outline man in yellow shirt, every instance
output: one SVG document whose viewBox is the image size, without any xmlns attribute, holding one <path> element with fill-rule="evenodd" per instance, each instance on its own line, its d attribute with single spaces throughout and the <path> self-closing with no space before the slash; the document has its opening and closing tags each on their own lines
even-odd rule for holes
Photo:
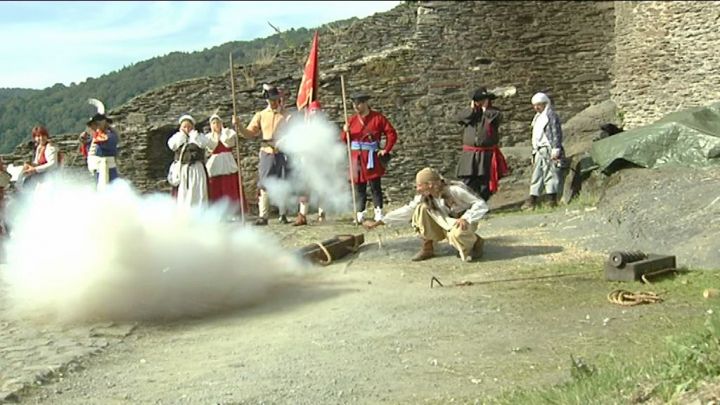
<svg viewBox="0 0 720 405">
<path fill-rule="evenodd" d="M 239 124 L 238 133 L 247 138 L 254 138 L 262 135 L 259 160 L 258 175 L 258 187 L 260 191 L 259 202 L 259 216 L 254 225 L 267 225 L 268 221 L 270 203 L 268 194 L 264 186 L 264 181 L 271 177 L 283 179 L 288 175 L 288 167 L 287 156 L 276 148 L 279 132 L 285 124 L 289 116 L 288 112 L 284 109 L 282 96 L 280 92 L 275 86 L 263 85 L 263 94 L 268 106 L 263 110 L 256 113 L 246 128 Z M 284 207 L 280 207 L 280 223 L 289 223 Z"/>
</svg>

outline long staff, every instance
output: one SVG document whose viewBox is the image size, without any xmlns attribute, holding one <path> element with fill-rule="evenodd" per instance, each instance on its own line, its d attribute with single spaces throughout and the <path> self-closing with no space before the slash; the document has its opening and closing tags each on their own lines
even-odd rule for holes
<svg viewBox="0 0 720 405">
<path fill-rule="evenodd" d="M 349 170 L 349 175 L 351 186 L 351 190 L 353 205 L 353 217 L 355 217 L 357 212 L 357 205 L 354 187 L 354 180 L 352 166 L 352 158 L 350 144 L 350 130 L 347 115 L 346 95 L 345 88 L 344 77 L 345 76 L 341 75 L 341 86 L 345 125 L 347 129 L 346 134 L 346 143 L 348 156 Z M 360 225 L 357 222 L 356 225 Z"/>
<path fill-rule="evenodd" d="M 240 198 L 241 222 L 244 226 L 245 222 L 245 210 L 244 208 L 245 202 L 242 177 L 242 169 L 240 155 L 240 150 L 239 135 L 237 119 L 236 99 L 234 74 L 232 53 L 229 54 L 230 70 L 231 90 L 232 94 L 233 116 L 235 120 L 234 128 L 236 132 L 237 136 L 235 148 L 238 171 L 239 194 Z"/>
</svg>

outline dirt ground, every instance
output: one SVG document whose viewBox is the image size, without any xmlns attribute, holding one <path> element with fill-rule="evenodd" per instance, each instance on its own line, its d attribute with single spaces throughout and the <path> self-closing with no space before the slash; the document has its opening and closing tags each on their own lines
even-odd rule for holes
<svg viewBox="0 0 720 405">
<path fill-rule="evenodd" d="M 0 298 L 0 394 L 23 403 L 77 404 L 84 403 L 342 404 L 347 403 L 481 403 L 506 389 L 554 384 L 570 379 L 570 355 L 592 360 L 609 353 L 623 359 L 641 358 L 662 347 L 662 337 L 682 330 L 685 322 L 704 316 L 700 285 L 694 298 L 666 296 L 664 303 L 627 308 L 607 303 L 606 294 L 613 289 L 648 290 L 647 286 L 606 282 L 601 268 L 608 251 L 598 240 L 616 248 L 653 242 L 643 234 L 613 232 L 621 225 L 606 222 L 624 204 L 639 203 L 623 220 L 657 231 L 668 224 L 655 219 L 641 222 L 643 201 L 657 197 L 649 194 L 625 200 L 626 189 L 608 190 L 615 202 L 597 207 L 568 207 L 528 214 L 489 215 L 478 230 L 487 239 L 484 259 L 471 263 L 462 263 L 445 242 L 438 245 L 441 256 L 419 264 L 409 261 L 420 245 L 409 229 L 388 228 L 366 234 L 366 243 L 357 254 L 313 271 L 305 278 L 279 287 L 260 304 L 204 319 L 191 319 L 162 324 L 53 326 L 32 324 L 8 319 Z M 345 221 L 298 228 L 276 224 L 266 228 L 291 249 L 338 234 L 363 232 Z M 691 201 L 714 214 L 720 204 L 712 204 L 718 191 L 716 172 L 700 171 L 697 178 L 709 178 L 705 200 Z M 682 221 L 686 228 L 697 222 L 706 226 L 719 218 L 715 215 L 700 218 L 693 204 Z M 675 244 L 681 265 L 699 247 Z M 488 281 L 564 274 L 560 277 L 481 284 Z M 628 180 L 648 184 L 666 177 L 664 172 L 654 172 L 644 179 Z M 446 286 L 429 288 L 433 275 Z M 670 200 L 659 200 L 659 207 L 672 206 Z M 707 235 L 717 235 L 717 228 L 706 228 Z M 455 286 L 461 281 L 471 281 L 475 285 Z M 660 241 L 672 237 L 652 234 Z M 654 339 L 646 339 L 650 329 Z"/>
</svg>

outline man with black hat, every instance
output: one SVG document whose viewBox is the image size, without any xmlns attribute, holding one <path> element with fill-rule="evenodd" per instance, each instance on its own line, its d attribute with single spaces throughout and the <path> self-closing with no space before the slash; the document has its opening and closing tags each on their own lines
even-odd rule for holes
<svg viewBox="0 0 720 405">
<path fill-rule="evenodd" d="M 469 111 L 465 111 L 459 116 L 458 123 L 464 127 L 463 140 L 463 147 L 457 167 L 456 176 L 471 189 L 486 201 L 497 191 L 499 179 L 507 174 L 507 167 L 504 157 L 499 148 L 499 126 L 502 120 L 502 113 L 491 104 L 496 97 L 493 93 L 487 91 L 486 87 L 480 87 L 471 94 L 471 107 Z"/>
<path fill-rule="evenodd" d="M 267 107 L 254 115 L 247 128 L 238 124 L 238 132 L 246 138 L 253 138 L 262 135 L 259 163 L 258 185 L 259 193 L 259 216 L 254 225 L 267 225 L 270 205 L 269 196 L 264 186 L 264 182 L 271 177 L 283 179 L 288 175 L 288 164 L 286 155 L 275 147 L 279 132 L 285 125 L 289 116 L 288 112 L 283 108 L 282 96 L 277 87 L 271 85 L 263 84 L 263 95 L 267 102 Z M 284 207 L 280 207 L 280 223 L 289 223 Z M 237 118 L 233 116 L 233 123 L 237 122 Z"/>
<path fill-rule="evenodd" d="M 385 165 L 397 140 L 397 132 L 386 117 L 380 113 L 371 109 L 368 103 L 370 96 L 364 93 L 358 93 L 351 96 L 355 115 L 351 116 L 344 128 L 341 137 L 343 142 L 347 142 L 348 132 L 350 139 L 352 180 L 358 204 L 356 216 L 356 222 L 363 223 L 367 200 L 367 184 L 370 183 L 373 196 L 374 210 L 374 219 L 378 221 L 383 219 L 383 198 L 381 184 L 381 178 L 385 173 Z M 384 148 L 379 148 L 384 134 L 386 139 Z"/>
<path fill-rule="evenodd" d="M 117 163 L 116 159 L 118 148 L 119 137 L 115 131 L 110 125 L 113 120 L 105 115 L 105 108 L 102 102 L 96 99 L 89 99 L 88 102 L 97 108 L 97 112 L 85 123 L 92 131 L 89 138 L 90 143 L 88 149 L 88 168 L 95 176 L 98 190 L 101 190 L 118 177 Z"/>
</svg>

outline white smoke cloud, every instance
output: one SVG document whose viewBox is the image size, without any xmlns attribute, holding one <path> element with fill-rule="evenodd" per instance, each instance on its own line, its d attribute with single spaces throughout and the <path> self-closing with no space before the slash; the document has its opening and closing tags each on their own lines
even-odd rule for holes
<svg viewBox="0 0 720 405">
<path fill-rule="evenodd" d="M 276 145 L 287 155 L 291 169 L 288 177 L 283 180 L 275 178 L 268 179 L 265 183 L 271 202 L 281 208 L 286 207 L 291 209 L 297 206 L 299 196 L 303 195 L 309 197 L 310 205 L 319 206 L 329 213 L 351 212 L 352 200 L 348 178 L 347 155 L 346 145 L 340 141 L 340 129 L 320 115 L 306 122 L 299 119 L 288 127 Z"/>
<path fill-rule="evenodd" d="M 130 320 L 170 319 L 187 316 L 196 316 L 255 303 L 264 298 L 269 291 L 302 272 L 303 264 L 291 254 L 278 248 L 279 243 L 251 228 L 223 222 L 224 208 L 180 212 L 168 195 L 139 196 L 126 182 L 118 181 L 103 192 L 95 192 L 91 185 L 66 180 L 49 183 L 41 190 L 16 203 L 10 215 L 11 237 L 6 244 L 7 267 L 2 275 L 11 305 L 18 316 L 65 321 Z"/>
</svg>

